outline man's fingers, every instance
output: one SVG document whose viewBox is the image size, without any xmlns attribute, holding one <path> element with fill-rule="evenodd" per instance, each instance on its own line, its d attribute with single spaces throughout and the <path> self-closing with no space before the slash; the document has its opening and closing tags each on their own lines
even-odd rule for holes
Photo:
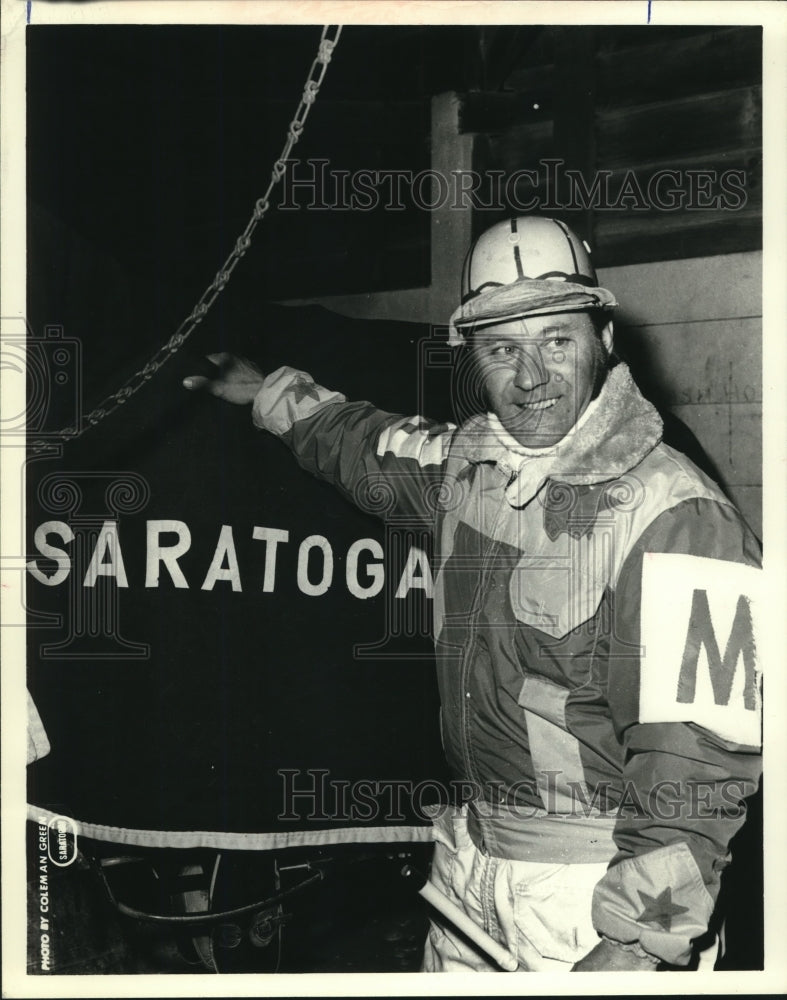
<svg viewBox="0 0 787 1000">
<path fill-rule="evenodd" d="M 189 375 L 183 379 L 182 384 L 187 390 L 204 392 L 234 405 L 244 405 L 252 403 L 264 382 L 264 376 L 252 363 L 226 352 L 219 352 L 207 355 L 207 360 L 216 367 L 212 375 Z"/>
<path fill-rule="evenodd" d="M 203 376 L 190 376 L 185 378 L 184 378 L 182 383 L 185 388 L 191 390 L 204 390 L 212 392 L 211 380 Z"/>
<path fill-rule="evenodd" d="M 228 352 L 217 352 L 206 356 L 208 360 L 218 367 L 223 366 L 234 357 Z"/>
</svg>

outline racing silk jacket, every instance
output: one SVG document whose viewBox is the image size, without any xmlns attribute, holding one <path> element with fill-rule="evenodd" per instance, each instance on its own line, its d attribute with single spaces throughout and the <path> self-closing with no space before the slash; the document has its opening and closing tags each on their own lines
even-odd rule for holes
<svg viewBox="0 0 787 1000">
<path fill-rule="evenodd" d="M 480 414 L 461 427 L 390 414 L 317 386 L 307 374 L 284 367 L 267 376 L 253 406 L 254 423 L 281 437 L 305 469 L 334 484 L 361 508 L 379 511 L 381 490 L 389 500 L 386 510 L 427 521 L 434 533 L 434 624 L 443 742 L 450 767 L 458 778 L 491 791 L 487 798 L 548 816 L 613 815 L 612 861 L 594 893 L 593 917 L 598 933 L 676 965 L 688 963 L 692 940 L 707 930 L 732 838 L 745 819 L 744 798 L 755 790 L 760 772 L 759 672 L 754 639 L 759 552 L 757 542 L 731 503 L 687 458 L 661 442 L 661 418 L 638 392 L 626 366 L 619 362 L 569 435 L 552 448 L 529 451 L 508 442 L 495 418 Z M 570 856 L 557 834 L 554 862 L 589 860 Z"/>
</svg>

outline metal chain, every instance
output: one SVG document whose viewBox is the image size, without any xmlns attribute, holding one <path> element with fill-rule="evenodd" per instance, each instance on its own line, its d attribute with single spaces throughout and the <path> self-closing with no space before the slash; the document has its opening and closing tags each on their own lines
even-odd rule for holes
<svg viewBox="0 0 787 1000">
<path fill-rule="evenodd" d="M 289 125 L 286 140 L 279 156 L 274 163 L 266 191 L 256 202 L 250 219 L 231 252 L 192 310 L 165 344 L 159 348 L 143 368 L 130 377 L 122 387 L 106 397 L 87 414 L 79 427 L 67 427 L 42 439 L 31 441 L 31 448 L 35 453 L 51 448 L 50 439 L 74 440 L 98 423 L 124 403 L 158 372 L 163 365 L 178 351 L 205 317 L 216 299 L 226 286 L 234 269 L 249 248 L 254 231 L 269 209 L 271 193 L 285 173 L 287 160 L 294 146 L 301 137 L 307 117 L 320 89 L 329 63 L 343 27 L 336 25 L 325 25 L 323 29 L 317 53 L 310 68 L 296 113 Z"/>
</svg>

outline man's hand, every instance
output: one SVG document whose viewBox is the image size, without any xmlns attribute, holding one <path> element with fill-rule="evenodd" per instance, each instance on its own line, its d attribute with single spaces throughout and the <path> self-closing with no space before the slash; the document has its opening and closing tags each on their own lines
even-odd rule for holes
<svg viewBox="0 0 787 1000">
<path fill-rule="evenodd" d="M 214 377 L 190 376 L 183 380 L 183 386 L 190 390 L 202 390 L 233 404 L 244 405 L 252 403 L 263 384 L 264 375 L 251 361 L 225 352 L 207 355 L 208 360 L 216 366 L 217 372 Z"/>
<path fill-rule="evenodd" d="M 573 966 L 572 971 L 655 971 L 657 967 L 655 963 L 632 952 L 619 947 L 609 940 L 603 939 L 591 951 Z"/>
</svg>

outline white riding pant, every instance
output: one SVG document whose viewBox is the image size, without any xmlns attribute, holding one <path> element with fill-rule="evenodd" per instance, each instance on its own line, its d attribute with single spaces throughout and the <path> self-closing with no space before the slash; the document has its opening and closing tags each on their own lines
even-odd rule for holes
<svg viewBox="0 0 787 1000">
<path fill-rule="evenodd" d="M 437 888 L 518 959 L 520 971 L 549 971 L 566 970 L 598 944 L 600 939 L 591 919 L 591 904 L 594 888 L 607 869 L 607 862 L 570 864 L 509 860 L 486 855 L 475 846 L 468 832 L 466 816 L 449 810 L 434 820 L 435 852 L 429 879 Z M 500 971 L 495 963 L 440 915 L 434 913 L 425 949 L 422 972 L 481 971 Z"/>
</svg>

